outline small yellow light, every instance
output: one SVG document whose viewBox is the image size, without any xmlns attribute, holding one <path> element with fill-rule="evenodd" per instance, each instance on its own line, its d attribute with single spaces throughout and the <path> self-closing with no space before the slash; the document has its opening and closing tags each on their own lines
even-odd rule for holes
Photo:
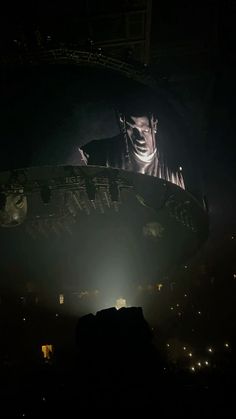
<svg viewBox="0 0 236 419">
<path fill-rule="evenodd" d="M 116 300 L 116 304 L 115 306 L 118 311 L 119 309 L 127 307 L 127 304 L 126 299 L 125 299 L 121 297 Z"/>
<path fill-rule="evenodd" d="M 212 348 L 208 348 L 208 350 L 211 354 L 213 352 Z"/>
<path fill-rule="evenodd" d="M 43 358 L 48 360 L 51 359 L 53 352 L 53 346 L 50 344 L 46 344 L 41 346 L 41 350 L 43 354 Z"/>
<path fill-rule="evenodd" d="M 186 347 L 184 345 L 183 350 L 186 350 Z"/>
<path fill-rule="evenodd" d="M 64 294 L 60 294 L 59 297 L 59 304 L 61 304 L 59 305 L 64 304 Z"/>
<path fill-rule="evenodd" d="M 209 362 L 207 361 L 205 361 L 205 365 L 209 365 Z"/>
<path fill-rule="evenodd" d="M 201 366 L 201 362 L 198 362 L 197 364 L 200 368 Z"/>
<path fill-rule="evenodd" d="M 192 371 L 195 371 L 195 367 L 193 365 L 191 368 Z"/>
<path fill-rule="evenodd" d="M 192 357 L 192 353 L 190 351 L 189 356 L 190 357 Z"/>
<path fill-rule="evenodd" d="M 229 345 L 228 343 L 227 343 L 225 343 L 225 347 L 227 347 L 228 349 Z"/>
</svg>

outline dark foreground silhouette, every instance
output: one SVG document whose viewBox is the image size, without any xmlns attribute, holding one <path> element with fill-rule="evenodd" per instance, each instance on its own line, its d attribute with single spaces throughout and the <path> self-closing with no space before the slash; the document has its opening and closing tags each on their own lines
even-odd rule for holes
<svg viewBox="0 0 236 419">
<path fill-rule="evenodd" d="M 143 313 L 141 308 L 134 307 L 117 310 L 114 308 L 98 312 L 95 317 L 91 314 L 82 318 L 78 323 L 76 336 L 77 340 L 78 354 L 78 358 L 81 363 L 82 373 L 89 388 L 89 392 L 92 396 L 94 401 L 100 406 L 107 407 L 114 405 L 132 406 L 136 407 L 148 403 L 153 396 L 152 377 L 160 373 L 160 361 L 152 343 L 152 334 L 149 326 L 143 317 Z"/>
<path fill-rule="evenodd" d="M 74 346 L 63 352 L 55 351 L 55 355 L 51 362 L 29 363 L 19 366 L 6 364 L 1 372 L 1 417 L 44 417 L 50 415 L 54 417 L 79 417 L 84 413 L 106 408 L 113 414 L 117 412 L 124 414 L 128 410 L 135 410 L 144 409 L 153 412 L 156 417 L 202 417 L 206 415 L 210 417 L 228 417 L 234 415 L 234 400 L 235 376 L 233 368 L 231 373 L 212 371 L 193 374 L 188 370 L 170 369 L 154 344 L 152 338 L 152 331 L 144 318 L 142 309 L 137 307 L 118 309 L 113 308 L 100 311 L 96 315 L 90 314 L 80 318 L 77 323 L 75 334 Z M 61 335 L 65 334 L 66 326 L 59 331 Z"/>
</svg>

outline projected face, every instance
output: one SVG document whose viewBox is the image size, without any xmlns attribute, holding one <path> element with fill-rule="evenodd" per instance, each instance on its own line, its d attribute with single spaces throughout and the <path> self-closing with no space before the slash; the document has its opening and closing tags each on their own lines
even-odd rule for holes
<svg viewBox="0 0 236 419">
<path fill-rule="evenodd" d="M 156 151 L 155 132 L 156 134 L 156 124 L 157 122 L 152 119 L 150 119 L 146 116 L 141 116 L 137 117 L 131 116 L 126 119 L 127 133 L 132 145 L 132 150 L 135 155 L 135 157 L 144 162 L 148 162 L 154 155 Z"/>
</svg>

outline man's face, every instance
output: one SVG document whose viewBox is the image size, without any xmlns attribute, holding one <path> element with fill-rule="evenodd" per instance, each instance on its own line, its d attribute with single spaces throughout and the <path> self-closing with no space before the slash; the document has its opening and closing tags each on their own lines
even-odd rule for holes
<svg viewBox="0 0 236 419">
<path fill-rule="evenodd" d="M 152 154 L 155 150 L 156 145 L 155 144 L 155 140 L 154 136 L 155 130 L 155 125 L 153 130 L 150 124 L 149 118 L 145 116 L 136 117 L 130 116 L 126 121 L 127 133 L 131 141 L 134 148 L 135 152 L 140 158 L 147 157 Z"/>
</svg>

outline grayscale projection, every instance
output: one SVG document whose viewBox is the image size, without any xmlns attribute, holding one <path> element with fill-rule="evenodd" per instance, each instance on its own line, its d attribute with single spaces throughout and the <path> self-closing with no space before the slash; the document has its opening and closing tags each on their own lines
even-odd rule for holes
<svg viewBox="0 0 236 419">
<path fill-rule="evenodd" d="M 82 161 L 85 165 L 96 165 L 122 169 L 149 175 L 169 181 L 185 189 L 184 181 L 181 171 L 173 172 L 168 168 L 161 153 L 158 148 L 157 118 L 155 118 L 153 114 L 136 116 L 132 115 L 125 115 L 119 114 L 121 132 L 120 136 L 115 137 L 108 139 L 98 141 L 93 141 L 78 149 L 80 150 Z"/>
</svg>

